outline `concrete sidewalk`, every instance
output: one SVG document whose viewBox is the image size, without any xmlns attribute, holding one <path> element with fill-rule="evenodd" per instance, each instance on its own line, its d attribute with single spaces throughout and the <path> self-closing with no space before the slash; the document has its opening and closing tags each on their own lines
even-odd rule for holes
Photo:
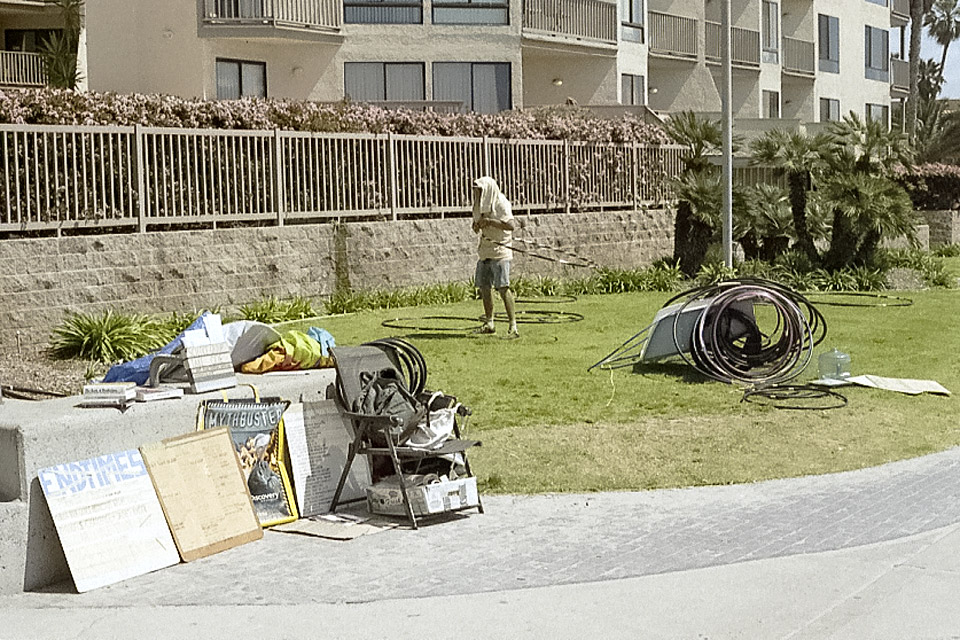
<svg viewBox="0 0 960 640">
<path fill-rule="evenodd" d="M 628 638 L 960 638 L 960 495 L 960 448 L 941 453 L 854 472 L 733 486 L 602 494 L 486 497 L 487 514 L 469 513 L 416 530 L 392 530 L 344 543 L 270 531 L 260 541 L 78 596 L 68 584 L 61 590 L 0 597 L 0 638 L 157 637 L 177 636 L 299 638 L 426 638 L 458 632 L 465 638 L 579 638 L 589 633 Z"/>
<path fill-rule="evenodd" d="M 0 638 L 157 638 L 204 637 L 212 640 L 260 637 L 269 638 L 415 639 L 449 637 L 470 639 L 535 638 L 678 638 L 703 639 L 742 638 L 839 639 L 862 638 L 899 640 L 960 637 L 960 607 L 956 606 L 960 583 L 960 525 L 900 540 L 821 554 L 794 556 L 621 580 L 467 594 L 358 603 L 318 603 L 260 604 L 257 594 L 231 605 L 210 605 L 205 600 L 174 605 L 129 605 L 122 599 L 90 606 L 74 602 L 61 609 L 60 596 L 11 597 L 1 601 L 3 618 Z"/>
</svg>

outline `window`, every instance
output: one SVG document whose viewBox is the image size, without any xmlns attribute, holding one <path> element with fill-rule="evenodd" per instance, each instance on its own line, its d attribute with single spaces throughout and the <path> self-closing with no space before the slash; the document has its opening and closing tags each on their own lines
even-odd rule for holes
<svg viewBox="0 0 960 640">
<path fill-rule="evenodd" d="M 865 113 L 866 117 L 869 121 L 874 121 L 883 123 L 885 125 L 889 125 L 889 106 L 878 104 L 866 103 Z"/>
<path fill-rule="evenodd" d="M 259 18 L 264 16 L 263 0 L 208 0 L 208 10 L 212 8 L 213 16 L 221 18 L 232 19 L 238 19 Z"/>
<path fill-rule="evenodd" d="M 622 22 L 621 28 L 622 34 L 622 39 L 626 41 L 644 43 L 644 11 L 643 0 L 621 0 Z"/>
<path fill-rule="evenodd" d="M 882 6 L 888 6 L 888 0 L 867 0 L 867 2 Z"/>
<path fill-rule="evenodd" d="M 824 72 L 839 73 L 839 19 L 835 17 L 821 14 L 818 17 L 819 57 L 819 70 Z"/>
<path fill-rule="evenodd" d="M 421 24 L 423 20 L 422 0 L 343 0 L 344 22 L 348 24 Z"/>
<path fill-rule="evenodd" d="M 780 118 L 780 92 L 764 90 L 762 92 L 763 106 L 763 117 L 776 119 Z"/>
<path fill-rule="evenodd" d="M 62 35 L 62 29 L 38 29 L 34 30 L 18 29 L 5 29 L 4 39 L 4 50 L 34 53 L 38 52 L 53 34 Z"/>
<path fill-rule="evenodd" d="M 365 102 L 370 101 L 424 101 L 424 63 L 398 63 L 364 62 L 364 63 L 344 63 L 344 94 L 352 100 Z"/>
<path fill-rule="evenodd" d="M 221 59 L 216 59 L 216 68 L 217 98 L 222 100 L 237 99 L 244 97 L 266 97 L 266 63 L 262 62 Z"/>
<path fill-rule="evenodd" d="M 819 98 L 820 110 L 820 122 L 836 121 L 840 120 L 840 102 L 838 99 L 824 98 Z"/>
<path fill-rule="evenodd" d="M 778 3 L 767 0 L 764 0 L 762 7 L 763 11 L 762 38 L 763 62 L 776 63 L 779 61 L 779 27 L 778 29 L 779 10 Z"/>
<path fill-rule="evenodd" d="M 439 101 L 461 101 L 465 110 L 481 113 L 494 113 L 511 108 L 512 103 L 511 92 L 511 68 L 509 63 L 484 63 L 438 62 L 433 64 L 433 99 Z"/>
<path fill-rule="evenodd" d="M 865 30 L 865 78 L 889 82 L 889 34 L 886 30 L 866 25 Z"/>
<path fill-rule="evenodd" d="M 621 77 L 621 104 L 626 105 L 641 105 L 645 104 L 645 77 L 641 75 L 622 74 Z"/>
<path fill-rule="evenodd" d="M 508 0 L 435 0 L 433 4 L 432 21 L 436 24 L 484 24 L 505 25 L 509 24 L 509 7 Z"/>
</svg>

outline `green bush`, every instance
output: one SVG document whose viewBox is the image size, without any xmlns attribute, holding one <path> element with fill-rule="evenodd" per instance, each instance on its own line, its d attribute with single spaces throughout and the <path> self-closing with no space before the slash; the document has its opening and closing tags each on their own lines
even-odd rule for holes
<svg viewBox="0 0 960 640">
<path fill-rule="evenodd" d="M 51 352 L 55 357 L 83 359 L 107 363 L 119 362 L 131 360 L 156 350 L 166 343 L 167 331 L 163 325 L 142 314 L 126 314 L 107 309 L 99 314 L 72 313 L 52 331 Z"/>
</svg>

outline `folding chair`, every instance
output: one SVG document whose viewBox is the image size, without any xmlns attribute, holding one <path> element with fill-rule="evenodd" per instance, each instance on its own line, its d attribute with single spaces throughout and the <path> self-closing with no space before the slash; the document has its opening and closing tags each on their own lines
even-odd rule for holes
<svg viewBox="0 0 960 640">
<path fill-rule="evenodd" d="M 335 347 L 331 349 L 336 369 L 336 392 L 332 393 L 344 415 L 350 419 L 354 427 L 355 437 L 348 449 L 348 456 L 330 507 L 332 513 L 341 504 L 340 496 L 356 455 L 368 455 L 371 469 L 375 469 L 374 458 L 380 456 L 389 458 L 393 471 L 396 475 L 405 510 L 412 527 L 417 530 L 418 522 L 409 495 L 410 488 L 404 477 L 410 466 L 418 467 L 426 461 L 445 461 L 452 458 L 450 465 L 453 469 L 457 455 L 461 456 L 465 477 L 472 477 L 466 451 L 472 446 L 481 445 L 479 441 L 461 439 L 460 425 L 471 413 L 467 407 L 458 406 L 453 426 L 453 436 L 436 449 L 426 449 L 408 445 L 402 434 L 410 432 L 414 424 L 405 424 L 403 420 L 396 417 L 356 412 L 355 408 L 364 391 L 364 380 L 371 374 L 391 370 L 400 378 L 417 401 L 419 412 L 407 422 L 418 421 L 443 405 L 451 407 L 457 402 L 454 396 L 435 396 L 422 389 L 426 374 L 425 365 L 419 352 L 410 344 L 398 339 L 386 339 L 355 347 Z M 478 494 L 476 505 L 451 509 L 445 513 L 476 507 L 483 514 L 483 507 Z"/>
</svg>

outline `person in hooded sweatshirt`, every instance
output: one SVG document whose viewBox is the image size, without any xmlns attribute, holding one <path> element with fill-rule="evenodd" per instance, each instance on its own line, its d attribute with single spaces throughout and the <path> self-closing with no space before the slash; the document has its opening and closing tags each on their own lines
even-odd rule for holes
<svg viewBox="0 0 960 640">
<path fill-rule="evenodd" d="M 510 288 L 509 274 L 512 255 L 511 245 L 513 232 L 517 227 L 509 200 L 503 194 L 493 178 L 485 176 L 475 180 L 473 187 L 473 232 L 479 234 L 478 259 L 475 275 L 475 282 L 480 291 L 484 313 L 484 324 L 477 332 L 487 334 L 495 334 L 493 292 L 495 288 L 502 299 L 509 323 L 507 339 L 519 337 L 515 315 L 514 298 Z"/>
</svg>

